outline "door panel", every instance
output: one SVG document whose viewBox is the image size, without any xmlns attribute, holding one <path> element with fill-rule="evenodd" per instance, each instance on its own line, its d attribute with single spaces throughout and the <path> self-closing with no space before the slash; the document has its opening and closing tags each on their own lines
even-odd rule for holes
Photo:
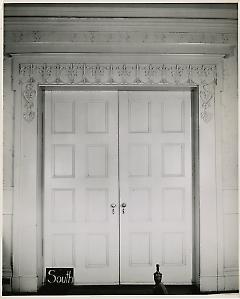
<svg viewBox="0 0 240 299">
<path fill-rule="evenodd" d="M 117 92 L 69 91 L 47 91 L 45 98 L 45 168 L 44 225 L 44 267 L 75 267 L 75 284 L 113 284 L 119 282 L 119 240 L 118 236 L 119 224 L 118 213 L 112 214 L 111 202 L 118 204 L 118 101 Z"/>
<path fill-rule="evenodd" d="M 191 159 L 191 135 L 190 92 L 149 91 L 145 92 L 120 92 L 119 99 L 119 135 L 120 195 L 121 203 L 126 203 L 126 209 L 121 208 L 121 272 L 120 279 L 122 283 L 153 283 L 153 273 L 156 263 L 160 263 L 160 269 L 163 274 L 163 282 L 168 283 L 190 284 L 192 275 L 192 228 Z"/>
</svg>

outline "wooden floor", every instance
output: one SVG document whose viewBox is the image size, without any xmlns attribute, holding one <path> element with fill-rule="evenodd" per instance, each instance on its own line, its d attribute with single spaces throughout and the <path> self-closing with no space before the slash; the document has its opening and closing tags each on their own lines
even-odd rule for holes
<svg viewBox="0 0 240 299">
<path fill-rule="evenodd" d="M 154 295 L 154 285 L 123 285 L 111 286 L 113 285 L 98 286 L 75 286 L 65 290 L 47 289 L 46 287 L 42 287 L 38 294 L 41 295 L 52 295 L 56 294 L 61 295 L 59 294 L 70 295 Z M 175 286 L 171 285 L 171 286 L 166 285 L 167 290 L 169 295 L 189 295 L 200 294 L 197 288 L 193 286 L 189 285 L 181 285 Z"/>
<path fill-rule="evenodd" d="M 4 293 L 1 295 L 8 296 L 19 296 L 17 295 L 26 296 L 36 296 L 41 295 L 39 296 L 58 295 L 154 295 L 154 285 L 114 285 L 116 286 L 108 285 L 103 285 L 99 286 L 93 285 L 86 286 L 74 286 L 67 289 L 58 289 L 54 288 L 50 289 L 45 287 L 40 288 L 40 290 L 36 293 Z M 217 294 L 217 292 L 200 293 L 198 288 L 194 286 L 190 285 L 166 285 L 167 290 L 169 295 L 196 295 Z M 223 293 L 240 293 L 237 291 L 229 291 Z"/>
</svg>

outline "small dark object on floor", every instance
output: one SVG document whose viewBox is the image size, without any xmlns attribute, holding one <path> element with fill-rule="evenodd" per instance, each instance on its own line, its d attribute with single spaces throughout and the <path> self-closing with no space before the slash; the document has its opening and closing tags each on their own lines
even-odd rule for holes
<svg viewBox="0 0 240 299">
<path fill-rule="evenodd" d="M 162 277 L 162 273 L 160 273 L 159 268 L 159 264 L 156 264 L 156 272 L 154 274 L 154 278 L 155 284 L 153 292 L 156 295 L 168 295 L 167 289 L 166 288 L 162 282 L 161 283 Z"/>
</svg>

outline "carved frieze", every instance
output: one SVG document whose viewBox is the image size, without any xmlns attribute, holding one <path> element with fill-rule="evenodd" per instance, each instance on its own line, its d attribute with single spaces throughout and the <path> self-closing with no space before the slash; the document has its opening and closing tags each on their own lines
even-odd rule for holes
<svg viewBox="0 0 240 299">
<path fill-rule="evenodd" d="M 122 85 L 171 86 L 199 86 L 200 105 L 201 109 L 200 113 L 203 120 L 208 122 L 211 118 L 210 108 L 214 97 L 215 87 L 217 78 L 216 65 L 172 64 L 93 64 L 75 63 L 69 64 L 65 63 L 59 64 L 30 64 L 24 63 L 19 65 L 19 83 L 23 85 L 23 94 L 25 101 L 25 105 L 24 118 L 29 121 L 33 119 L 35 115 L 34 108 L 34 98 L 36 95 L 36 88 L 37 84 L 54 85 L 73 85 Z"/>
<path fill-rule="evenodd" d="M 81 42 L 86 43 L 162 43 L 187 43 L 210 44 L 236 44 L 237 38 L 237 34 L 231 33 L 191 32 L 183 32 L 185 33 L 177 32 L 141 31 L 73 31 L 64 31 L 59 32 L 53 31 L 11 31 L 6 33 L 5 37 L 9 42 L 20 43 L 35 43 L 39 42 L 50 43 L 77 43 Z"/>
</svg>

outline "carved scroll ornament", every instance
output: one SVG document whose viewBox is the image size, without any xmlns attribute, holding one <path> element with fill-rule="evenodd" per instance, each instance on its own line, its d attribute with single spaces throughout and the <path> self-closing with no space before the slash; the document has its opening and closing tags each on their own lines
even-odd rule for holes
<svg viewBox="0 0 240 299">
<path fill-rule="evenodd" d="M 78 63 L 66 64 L 24 64 L 19 64 L 19 72 L 20 78 L 19 83 L 23 85 L 23 96 L 25 101 L 24 108 L 24 118 L 30 122 L 35 116 L 34 107 L 34 103 L 36 95 L 36 89 L 38 84 L 49 85 L 98 85 L 105 86 L 110 85 L 165 86 L 177 86 L 186 87 L 199 86 L 200 107 L 201 109 L 200 114 L 202 119 L 207 122 L 211 119 L 210 107 L 214 97 L 215 88 L 217 76 L 216 65 L 212 65 L 160 64 L 82 64 Z"/>
<path fill-rule="evenodd" d="M 29 83 L 27 85 L 26 83 L 25 89 L 23 93 L 24 98 L 25 100 L 25 105 L 24 103 L 25 112 L 24 110 L 23 116 L 25 120 L 29 121 L 33 120 L 35 116 L 35 112 L 33 110 L 33 98 L 34 98 L 36 94 L 36 91 L 34 85 L 35 84 Z"/>
</svg>

